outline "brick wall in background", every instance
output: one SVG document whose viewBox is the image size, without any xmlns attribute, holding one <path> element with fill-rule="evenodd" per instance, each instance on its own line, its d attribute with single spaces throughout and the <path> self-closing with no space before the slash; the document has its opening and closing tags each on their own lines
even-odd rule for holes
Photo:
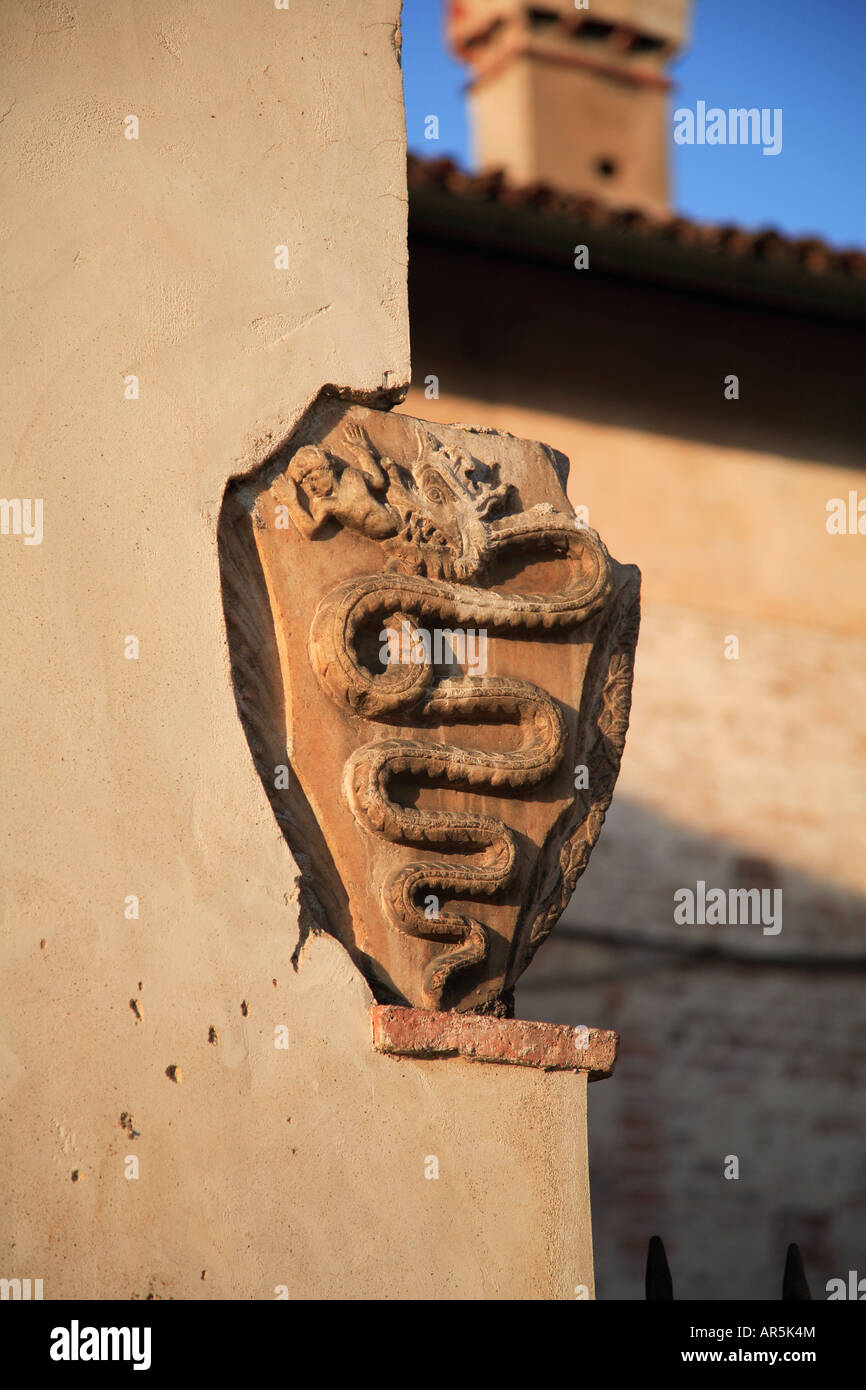
<svg viewBox="0 0 866 1390">
<path fill-rule="evenodd" d="M 650 605 L 644 618 L 629 740 L 617 793 L 592 861 L 562 920 L 517 988 L 518 1016 L 617 1029 L 623 1036 L 615 1077 L 590 1089 L 589 1132 L 597 1287 L 600 1298 L 641 1298 L 648 1236 L 663 1235 L 678 1297 L 778 1299 L 786 1244 L 795 1239 L 803 1252 L 814 1298 L 825 1297 L 826 1280 L 866 1268 L 866 1109 L 861 1100 L 866 1053 L 866 860 L 859 835 L 866 820 L 857 724 L 866 706 L 866 656 L 862 639 L 790 625 L 743 623 L 681 607 Z M 700 879 L 710 886 L 780 886 L 783 930 L 766 936 L 759 925 L 679 926 L 673 921 L 673 892 Z M 722 638 L 733 630 L 740 634 L 740 659 L 725 661 Z M 728 1154 L 739 1158 L 739 1179 L 723 1177 Z"/>
</svg>

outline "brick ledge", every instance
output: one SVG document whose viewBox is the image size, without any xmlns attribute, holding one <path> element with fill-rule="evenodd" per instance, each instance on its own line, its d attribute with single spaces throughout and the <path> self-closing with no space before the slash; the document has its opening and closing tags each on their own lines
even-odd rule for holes
<svg viewBox="0 0 866 1390">
<path fill-rule="evenodd" d="M 428 1059 L 459 1056 L 475 1061 L 536 1067 L 545 1070 L 587 1071 L 589 1082 L 609 1077 L 614 1069 L 619 1036 L 615 1031 L 453 1012 L 437 1012 L 400 1006 L 375 1004 L 371 1010 L 374 1049 L 385 1054 Z"/>
</svg>

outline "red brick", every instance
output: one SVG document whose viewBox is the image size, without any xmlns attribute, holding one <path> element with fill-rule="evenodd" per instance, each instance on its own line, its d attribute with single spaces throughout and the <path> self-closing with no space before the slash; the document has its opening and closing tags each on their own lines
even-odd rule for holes
<svg viewBox="0 0 866 1390">
<path fill-rule="evenodd" d="M 537 1067 L 546 1070 L 587 1071 L 590 1081 L 610 1076 L 615 1064 L 618 1035 L 610 1031 L 453 1012 L 438 1012 L 388 1005 L 374 1005 L 371 1011 L 374 1047 L 382 1053 L 429 1058 L 459 1055 L 475 1061 Z"/>
</svg>

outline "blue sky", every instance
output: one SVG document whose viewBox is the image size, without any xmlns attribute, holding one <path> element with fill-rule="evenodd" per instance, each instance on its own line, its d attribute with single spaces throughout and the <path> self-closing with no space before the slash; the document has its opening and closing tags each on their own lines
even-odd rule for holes
<svg viewBox="0 0 866 1390">
<path fill-rule="evenodd" d="M 692 39 L 686 54 L 671 69 L 676 84 L 672 108 L 706 102 L 707 106 L 781 108 L 783 140 L 778 156 L 764 156 L 758 146 L 678 146 L 671 140 L 674 208 L 701 221 L 737 223 L 750 228 L 772 226 L 792 235 L 816 233 L 836 245 L 866 245 L 866 0 L 695 0 Z M 443 34 L 443 0 L 403 0 L 403 65 L 409 147 L 428 156 L 450 154 L 468 168 L 471 162 L 464 96 L 465 70 L 446 51 Z M 424 117 L 437 114 L 441 138 L 436 142 L 424 139 Z"/>
</svg>

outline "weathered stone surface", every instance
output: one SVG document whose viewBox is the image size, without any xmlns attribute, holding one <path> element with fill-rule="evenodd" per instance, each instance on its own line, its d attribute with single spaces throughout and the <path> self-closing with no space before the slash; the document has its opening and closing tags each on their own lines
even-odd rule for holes
<svg viewBox="0 0 866 1390">
<path fill-rule="evenodd" d="M 530 1066 L 546 1070 L 587 1071 L 589 1081 L 605 1078 L 613 1073 L 619 1037 L 617 1033 L 598 1029 L 492 1017 L 475 1014 L 431 1011 L 388 1005 L 374 1005 L 371 1010 L 374 1048 L 381 1052 L 400 1056 L 431 1057 L 461 1056 L 482 1062 Z"/>
<path fill-rule="evenodd" d="M 612 561 L 598 536 L 577 520 L 563 491 L 568 462 L 543 446 L 489 431 L 437 425 L 321 397 L 280 454 L 227 501 L 223 523 L 224 597 L 239 707 L 259 771 L 301 869 L 305 925 L 331 931 L 344 944 L 380 999 L 434 1010 L 496 1008 L 557 920 L 598 837 L 617 775 L 627 726 L 638 616 L 639 574 Z"/>
</svg>

